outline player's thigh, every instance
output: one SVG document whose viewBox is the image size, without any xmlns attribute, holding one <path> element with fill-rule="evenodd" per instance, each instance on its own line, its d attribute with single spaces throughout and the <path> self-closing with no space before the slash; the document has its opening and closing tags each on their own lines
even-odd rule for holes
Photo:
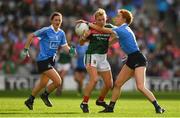
<svg viewBox="0 0 180 118">
<path fill-rule="evenodd" d="M 50 78 L 54 83 L 59 84 L 61 83 L 61 78 L 58 73 L 53 67 L 52 69 L 50 69 L 44 72 L 43 74 L 44 74 Z"/>
<path fill-rule="evenodd" d="M 118 75 L 117 80 L 116 78 L 115 84 L 119 85 L 120 86 L 121 86 L 128 80 L 133 76 L 134 72 L 135 71 L 131 69 L 125 64 L 122 68 L 119 74 Z"/>
<path fill-rule="evenodd" d="M 140 67 L 137 67 L 135 70 L 135 74 L 134 72 L 136 84 L 139 86 L 144 86 L 145 80 L 146 76 L 145 78 L 146 74 L 146 67 L 142 67 L 144 66 Z"/>
<path fill-rule="evenodd" d="M 90 77 L 90 79 L 96 80 L 97 82 L 98 76 L 97 68 L 90 65 L 86 65 L 86 69 Z"/>
<path fill-rule="evenodd" d="M 99 72 L 99 74 L 102 78 L 103 79 L 106 86 L 112 86 L 113 82 L 111 70 L 107 70 L 109 71 L 105 71 Z"/>
<path fill-rule="evenodd" d="M 40 81 L 41 84 L 47 84 L 49 80 L 49 78 L 50 77 L 46 76 L 46 74 L 41 74 Z"/>
</svg>

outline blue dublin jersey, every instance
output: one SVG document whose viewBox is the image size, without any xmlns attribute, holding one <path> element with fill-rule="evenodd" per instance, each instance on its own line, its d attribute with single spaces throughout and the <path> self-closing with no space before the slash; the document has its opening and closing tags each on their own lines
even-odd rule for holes
<svg viewBox="0 0 180 118">
<path fill-rule="evenodd" d="M 86 44 L 81 46 L 78 44 L 76 48 L 77 54 L 78 54 L 77 59 L 77 68 L 85 69 L 83 68 L 85 68 L 84 61 L 84 56 L 88 48 L 88 45 Z"/>
<path fill-rule="evenodd" d="M 128 25 L 128 24 L 125 23 L 120 26 L 116 28 L 111 29 L 116 33 L 116 34 L 118 38 L 119 43 L 122 49 L 126 54 L 130 54 L 134 52 L 139 51 L 139 48 L 137 44 L 135 36 L 133 32 Z"/>
<path fill-rule="evenodd" d="M 39 44 L 40 50 L 36 60 L 39 61 L 45 60 L 51 57 L 57 56 L 56 55 L 57 51 L 60 45 L 61 46 L 67 45 L 66 37 L 64 31 L 60 29 L 57 30 L 59 31 L 55 31 L 52 25 L 48 27 L 43 27 L 43 28 L 34 32 L 33 34 L 38 37 L 39 41 Z"/>
</svg>

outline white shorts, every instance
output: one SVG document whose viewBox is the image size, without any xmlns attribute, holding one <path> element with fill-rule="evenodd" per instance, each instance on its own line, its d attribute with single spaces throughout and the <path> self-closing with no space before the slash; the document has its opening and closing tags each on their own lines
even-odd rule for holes
<svg viewBox="0 0 180 118">
<path fill-rule="evenodd" d="M 63 64 L 57 63 L 56 65 L 56 69 L 59 71 L 63 71 L 61 70 L 68 71 L 69 70 L 71 65 L 69 64 L 71 63 Z"/>
<path fill-rule="evenodd" d="M 97 68 L 98 71 L 107 71 L 111 70 L 111 68 L 109 62 L 107 60 L 107 54 L 86 54 L 84 58 L 84 61 L 85 65 L 90 65 Z"/>
</svg>

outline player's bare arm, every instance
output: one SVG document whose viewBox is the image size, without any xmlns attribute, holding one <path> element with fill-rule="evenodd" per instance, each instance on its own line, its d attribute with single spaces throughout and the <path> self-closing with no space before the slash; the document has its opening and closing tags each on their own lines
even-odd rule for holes
<svg viewBox="0 0 180 118">
<path fill-rule="evenodd" d="M 31 44 L 33 40 L 35 35 L 32 33 L 28 35 L 27 40 L 25 44 L 24 50 L 21 51 L 21 55 L 20 53 L 22 59 L 25 59 L 26 57 L 30 57 L 29 52 L 28 51 Z"/>
<path fill-rule="evenodd" d="M 68 44 L 62 46 L 63 50 L 67 53 L 69 53 L 70 47 L 69 48 Z"/>
<path fill-rule="evenodd" d="M 101 27 L 92 23 L 88 23 L 89 27 L 91 27 L 91 28 L 96 30 L 100 32 L 106 33 L 110 33 L 110 34 L 114 33 L 112 29 L 110 28 Z"/>
<path fill-rule="evenodd" d="M 35 36 L 32 32 L 31 34 L 28 35 L 27 40 L 25 44 L 25 49 L 29 49 L 30 46 Z"/>
<path fill-rule="evenodd" d="M 104 33 L 114 33 L 112 29 L 103 27 L 101 27 L 92 23 L 90 23 L 87 21 L 81 19 L 74 22 L 79 23 L 87 23 L 90 28 L 91 26 L 91 28 Z"/>
<path fill-rule="evenodd" d="M 74 56 L 77 55 L 75 48 L 72 46 L 70 46 L 67 44 L 63 46 L 62 47 L 65 52 L 70 54 L 70 56 Z"/>
<path fill-rule="evenodd" d="M 84 31 L 83 35 L 81 37 L 80 35 L 79 43 L 80 45 L 84 45 L 85 42 L 90 41 L 87 39 L 91 32 L 90 33 L 90 29 L 89 31 Z"/>
</svg>

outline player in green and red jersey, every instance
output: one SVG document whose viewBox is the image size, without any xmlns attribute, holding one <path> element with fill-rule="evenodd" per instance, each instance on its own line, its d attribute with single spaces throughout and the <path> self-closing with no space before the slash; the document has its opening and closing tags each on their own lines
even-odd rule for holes
<svg viewBox="0 0 180 118">
<path fill-rule="evenodd" d="M 83 42 L 87 41 L 88 40 L 89 41 L 89 45 L 87 50 L 86 53 L 84 60 L 86 67 L 88 74 L 89 72 L 90 77 L 89 81 L 85 88 L 84 93 L 83 100 L 81 104 L 80 103 L 80 107 L 84 113 L 88 113 L 89 111 L 88 107 L 88 103 L 90 95 L 96 84 L 98 80 L 98 76 L 100 75 L 103 79 L 104 83 L 104 85 L 100 93 L 99 97 L 96 101 L 96 105 L 106 107 L 107 105 L 104 100 L 108 92 L 111 88 L 113 84 L 113 82 L 110 64 L 109 63 L 107 60 L 107 53 L 109 45 L 109 40 L 111 36 L 111 34 L 99 32 L 93 29 L 88 30 L 90 31 L 85 32 L 81 38 L 80 43 L 83 44 Z M 94 15 L 95 19 L 95 24 L 101 27 L 113 28 L 111 27 L 114 27 L 110 24 L 106 24 L 107 17 L 106 14 L 105 10 L 101 9 L 98 9 L 95 13 Z"/>
</svg>

